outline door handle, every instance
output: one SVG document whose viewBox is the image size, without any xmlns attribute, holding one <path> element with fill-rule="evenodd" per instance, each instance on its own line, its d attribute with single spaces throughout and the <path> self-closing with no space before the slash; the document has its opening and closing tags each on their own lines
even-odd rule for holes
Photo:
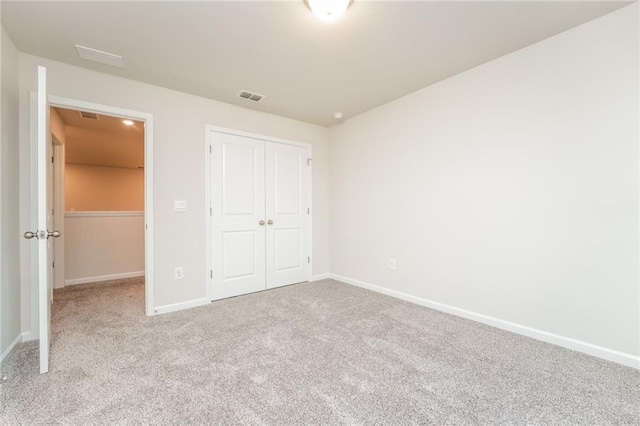
<svg viewBox="0 0 640 426">
<path fill-rule="evenodd" d="M 265 225 L 265 221 L 264 220 L 260 220 L 259 223 L 260 226 L 264 226 Z"/>
<path fill-rule="evenodd" d="M 50 236 L 51 237 L 57 238 L 61 236 L 61 232 L 59 231 L 48 231 L 47 234 L 47 240 Z"/>
<path fill-rule="evenodd" d="M 37 232 L 26 231 L 23 235 L 25 239 L 28 239 L 37 238 L 38 236 Z"/>
<path fill-rule="evenodd" d="M 267 223 L 268 225 L 272 225 L 274 223 L 270 218 Z"/>
</svg>

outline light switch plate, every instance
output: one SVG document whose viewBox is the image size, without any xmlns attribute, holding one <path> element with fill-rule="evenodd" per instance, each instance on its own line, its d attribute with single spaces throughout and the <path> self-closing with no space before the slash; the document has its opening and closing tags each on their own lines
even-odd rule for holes
<svg viewBox="0 0 640 426">
<path fill-rule="evenodd" d="M 187 211 L 187 202 L 182 200 L 175 200 L 174 203 L 174 211 Z"/>
</svg>

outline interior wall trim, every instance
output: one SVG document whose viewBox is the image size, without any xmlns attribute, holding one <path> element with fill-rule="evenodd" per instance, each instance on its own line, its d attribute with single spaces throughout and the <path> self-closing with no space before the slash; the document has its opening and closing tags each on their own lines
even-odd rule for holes
<svg viewBox="0 0 640 426">
<path fill-rule="evenodd" d="M 17 345 L 23 341 L 23 337 L 22 334 L 18 334 L 18 335 L 7 348 L 1 355 L 0 353 L 0 364 L 4 362 L 12 354 L 15 349 Z"/>
<path fill-rule="evenodd" d="M 156 314 L 162 314 L 167 313 L 174 312 L 195 307 L 206 305 L 212 302 L 206 297 L 183 302 L 166 305 L 159 306 L 155 308 Z"/>
<path fill-rule="evenodd" d="M 65 280 L 65 286 L 77 285 L 82 284 L 107 281 L 119 279 L 139 277 L 145 277 L 145 271 L 133 271 L 135 272 L 130 272 L 114 274 L 98 276 L 90 277 L 85 277 L 73 279 Z"/>
<path fill-rule="evenodd" d="M 86 217 L 140 217 L 144 216 L 144 211 L 66 211 L 65 214 L 65 218 Z"/>
<path fill-rule="evenodd" d="M 331 278 L 330 273 L 323 273 L 325 274 L 320 274 L 312 276 L 310 282 L 320 281 L 321 280 L 327 279 Z"/>
<path fill-rule="evenodd" d="M 544 331 L 497 318 L 455 307 L 386 288 L 336 274 L 330 274 L 332 279 L 345 283 L 397 298 L 439 311 L 454 315 L 518 334 L 566 348 L 634 368 L 640 369 L 640 357 L 571 338 Z"/>
</svg>

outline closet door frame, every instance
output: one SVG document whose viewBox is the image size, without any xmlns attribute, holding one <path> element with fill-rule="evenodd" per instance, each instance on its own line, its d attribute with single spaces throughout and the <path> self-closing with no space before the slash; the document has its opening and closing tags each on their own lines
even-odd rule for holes
<svg viewBox="0 0 640 426">
<path fill-rule="evenodd" d="M 216 134 L 225 134 L 251 138 L 267 142 L 271 142 L 302 147 L 308 149 L 309 155 L 308 163 L 309 167 L 309 180 L 308 184 L 309 202 L 309 237 L 307 249 L 310 257 L 308 281 L 311 281 L 313 268 L 313 254 L 312 250 L 313 234 L 313 209 L 312 176 L 313 166 L 312 157 L 313 153 L 311 144 L 258 134 L 210 125 L 205 125 L 205 173 L 205 227 L 206 279 L 207 299 L 213 301 L 213 283 L 212 246 L 213 242 L 212 233 L 212 190 L 213 186 L 212 181 L 213 177 L 212 170 L 212 150 L 213 136 Z"/>
</svg>

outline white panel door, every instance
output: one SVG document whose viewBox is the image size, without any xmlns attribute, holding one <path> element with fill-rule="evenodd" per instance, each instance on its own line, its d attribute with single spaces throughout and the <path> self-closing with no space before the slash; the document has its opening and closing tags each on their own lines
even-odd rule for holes
<svg viewBox="0 0 640 426">
<path fill-rule="evenodd" d="M 264 142 L 256 139 L 215 132 L 211 132 L 211 167 L 212 234 L 213 300 L 259 291 L 265 289 L 265 229 Z"/>
<path fill-rule="evenodd" d="M 309 148 L 270 142 L 265 142 L 266 206 L 267 230 L 266 238 L 267 270 L 267 289 L 310 280 L 310 167 L 309 163 L 310 153 Z"/>
<path fill-rule="evenodd" d="M 49 231 L 52 222 L 50 214 L 51 182 L 51 148 L 50 131 L 48 118 L 49 114 L 46 85 L 46 68 L 39 66 L 37 75 L 38 89 L 35 101 L 35 126 L 37 167 L 36 174 L 36 181 L 37 201 L 35 206 L 37 221 L 35 230 L 25 232 L 24 236 L 28 239 L 34 239 L 37 243 L 37 249 L 38 303 L 39 351 L 40 373 L 47 373 L 49 368 L 51 316 L 51 305 L 53 298 L 51 252 L 51 244 L 48 238 L 60 236 L 58 231 Z"/>
</svg>

